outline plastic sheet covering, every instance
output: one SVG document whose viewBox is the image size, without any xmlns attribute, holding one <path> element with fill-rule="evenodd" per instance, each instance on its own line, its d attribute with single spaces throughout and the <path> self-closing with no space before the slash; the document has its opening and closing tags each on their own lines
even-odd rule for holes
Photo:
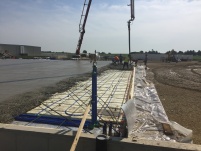
<svg viewBox="0 0 201 151">
<path fill-rule="evenodd" d="M 128 133 L 130 133 L 132 131 L 133 127 L 134 123 L 135 125 L 136 117 L 137 114 L 136 113 L 136 108 L 134 102 L 134 100 L 132 99 L 128 101 L 122 106 L 122 108 L 126 116 L 128 129 Z"/>
<path fill-rule="evenodd" d="M 134 98 L 125 103 L 122 107 L 126 116 L 128 128 L 129 135 L 134 139 L 140 139 L 159 140 L 176 142 L 180 142 L 191 143 L 192 141 L 192 130 L 187 129 L 175 122 L 170 122 L 168 118 L 160 100 L 157 94 L 157 92 L 153 84 L 149 84 L 146 80 L 145 75 L 146 77 L 145 67 L 143 66 L 138 66 L 136 70 L 135 77 L 135 79 Z M 165 123 L 169 124 L 174 134 L 170 136 L 166 136 L 163 132 L 162 122 L 163 123 Z"/>
</svg>

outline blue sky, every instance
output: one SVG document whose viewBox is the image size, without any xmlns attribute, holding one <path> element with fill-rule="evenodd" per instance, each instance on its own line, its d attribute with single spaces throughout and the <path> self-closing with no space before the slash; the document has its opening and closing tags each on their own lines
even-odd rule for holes
<svg viewBox="0 0 201 151">
<path fill-rule="evenodd" d="M 54 51 L 75 52 L 79 36 L 79 22 L 84 0 L 1 0 L 0 5 L 0 43 L 7 44 L 13 44 L 26 45 L 41 46 L 43 51 Z M 173 49 L 177 51 L 196 50 L 194 51 L 201 50 L 201 0 L 135 0 L 135 19 L 131 27 L 131 51 L 148 51 L 152 49 L 163 52 Z M 128 53 L 128 33 L 127 22 L 130 17 L 130 9 L 127 5 L 131 0 L 93 0 L 86 25 L 86 31 L 81 49 L 81 51 L 86 50 L 92 53 L 95 49 L 100 52 L 123 53 Z"/>
</svg>

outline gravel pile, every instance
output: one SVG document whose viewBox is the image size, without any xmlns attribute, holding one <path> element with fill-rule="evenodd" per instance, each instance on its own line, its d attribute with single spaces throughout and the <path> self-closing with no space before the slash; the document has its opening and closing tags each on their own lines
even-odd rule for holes
<svg viewBox="0 0 201 151">
<path fill-rule="evenodd" d="M 193 130 L 193 142 L 196 144 L 201 144 L 201 124 L 200 120 L 201 120 L 200 114 L 201 108 L 201 74 L 198 72 L 195 73 L 194 71 L 200 71 L 201 67 L 201 62 L 180 62 L 178 63 L 149 63 L 148 66 L 149 70 L 147 70 L 147 78 L 155 84 L 158 94 L 168 116 L 170 120 L 175 121 L 185 127 Z"/>
</svg>

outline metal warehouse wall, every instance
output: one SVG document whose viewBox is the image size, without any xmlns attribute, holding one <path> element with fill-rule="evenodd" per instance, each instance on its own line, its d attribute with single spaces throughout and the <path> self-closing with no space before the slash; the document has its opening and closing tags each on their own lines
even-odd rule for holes
<svg viewBox="0 0 201 151">
<path fill-rule="evenodd" d="M 20 46 L 18 45 L 14 45 L 0 44 L 0 52 L 2 53 L 6 52 L 4 51 L 7 50 L 9 54 L 15 56 L 19 56 L 20 54 Z"/>
<path fill-rule="evenodd" d="M 6 52 L 4 51 L 7 50 L 9 54 L 14 56 L 19 57 L 21 53 L 22 54 L 27 54 L 29 56 L 41 56 L 41 47 L 32 46 L 20 45 L 4 44 L 0 44 L 0 52 L 2 53 Z M 23 48 L 23 51 L 20 50 Z"/>
<path fill-rule="evenodd" d="M 148 58 L 148 60 L 156 60 L 160 61 L 161 59 L 162 58 L 168 56 L 165 54 L 147 54 Z M 132 59 L 144 60 L 145 56 L 145 54 L 131 54 Z"/>
<path fill-rule="evenodd" d="M 28 56 L 41 56 L 41 47 L 29 46 L 24 46 L 24 53 L 28 54 Z"/>
</svg>

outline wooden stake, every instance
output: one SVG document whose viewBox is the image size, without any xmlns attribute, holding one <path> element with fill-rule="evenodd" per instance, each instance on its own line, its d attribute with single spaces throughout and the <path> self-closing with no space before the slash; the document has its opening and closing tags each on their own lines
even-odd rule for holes
<svg viewBox="0 0 201 151">
<path fill-rule="evenodd" d="M 75 151 L 76 147 L 80 137 L 82 130 L 84 126 L 85 120 L 86 122 L 87 115 L 90 109 L 90 103 L 87 107 L 81 122 L 77 132 L 75 138 L 71 147 L 70 151 Z"/>
<path fill-rule="evenodd" d="M 163 123 L 162 124 L 164 134 L 169 135 L 173 135 L 173 132 L 169 124 Z"/>
</svg>

